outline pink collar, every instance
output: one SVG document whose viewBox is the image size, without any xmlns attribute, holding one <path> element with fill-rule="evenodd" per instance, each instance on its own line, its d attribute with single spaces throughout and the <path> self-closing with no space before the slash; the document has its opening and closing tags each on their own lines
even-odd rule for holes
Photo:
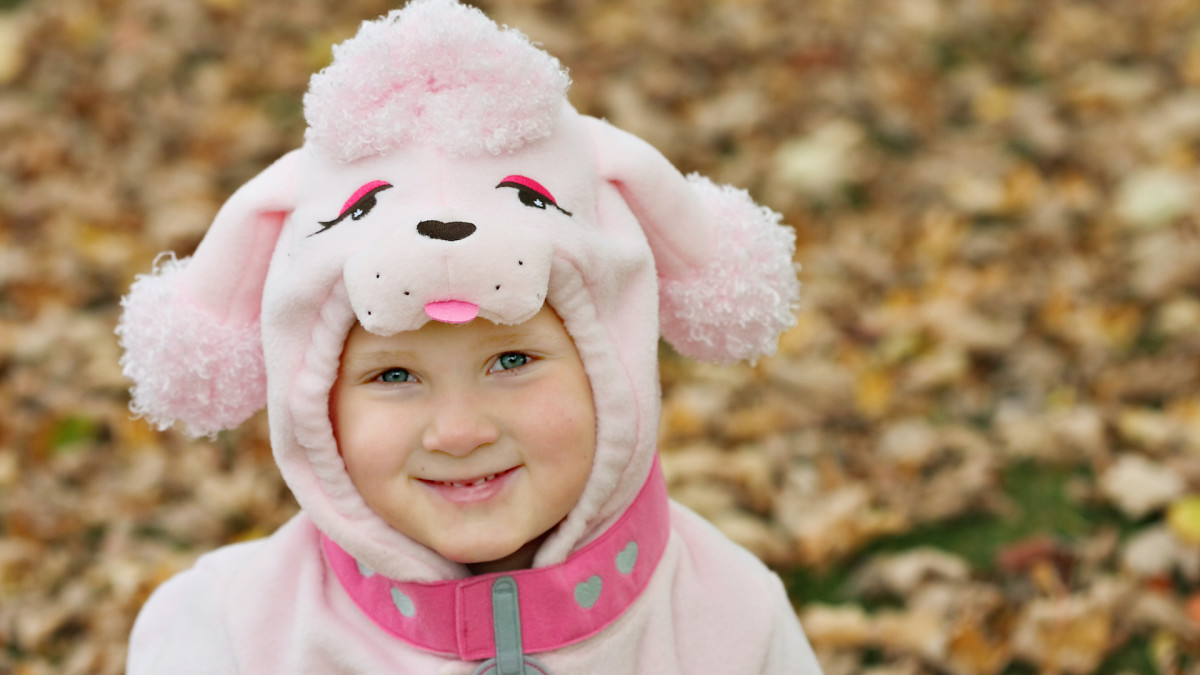
<svg viewBox="0 0 1200 675">
<path fill-rule="evenodd" d="M 495 582 L 505 576 L 515 581 L 519 605 L 519 634 L 525 653 L 532 654 L 561 648 L 593 636 L 617 619 L 645 588 L 666 546 L 669 533 L 668 497 L 657 457 L 647 481 L 632 504 L 617 522 L 601 536 L 558 565 L 426 584 L 398 581 L 384 577 L 362 565 L 330 539 L 322 536 L 326 556 L 341 584 L 358 606 L 379 626 L 417 648 L 473 661 L 491 658 L 497 654 L 493 603 Z"/>
</svg>

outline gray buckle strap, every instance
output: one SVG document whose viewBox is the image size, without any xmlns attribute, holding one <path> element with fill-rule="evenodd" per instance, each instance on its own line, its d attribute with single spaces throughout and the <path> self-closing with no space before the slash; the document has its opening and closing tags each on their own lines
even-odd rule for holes
<svg viewBox="0 0 1200 675">
<path fill-rule="evenodd" d="M 535 659 L 526 657 L 523 652 L 518 586 L 514 578 L 510 576 L 504 576 L 496 579 L 492 586 L 491 592 L 494 638 L 497 656 L 484 662 L 474 671 L 474 675 L 548 675 L 548 669 Z"/>
<path fill-rule="evenodd" d="M 509 576 L 504 576 L 497 579 L 492 586 L 492 608 L 496 655 L 496 675 L 526 675 L 521 634 L 521 624 L 519 610 L 518 588 L 515 580 Z"/>
</svg>

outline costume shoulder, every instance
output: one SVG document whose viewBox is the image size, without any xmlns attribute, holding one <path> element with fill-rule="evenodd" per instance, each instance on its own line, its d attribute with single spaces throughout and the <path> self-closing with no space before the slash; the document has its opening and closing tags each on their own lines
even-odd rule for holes
<svg viewBox="0 0 1200 675">
<path fill-rule="evenodd" d="M 809 675 L 822 672 L 779 577 L 748 551 L 732 541 L 708 522 L 682 505 L 671 502 L 672 532 L 682 540 L 684 551 L 677 573 L 674 604 L 677 623 L 690 625 L 691 638 L 701 639 L 703 644 L 720 644 L 733 640 L 759 663 L 752 671 L 765 674 Z"/>
<path fill-rule="evenodd" d="M 271 590 L 261 587 L 259 593 L 245 594 L 244 588 L 267 558 L 291 559 L 303 549 L 296 545 L 305 539 L 305 522 L 298 516 L 269 538 L 224 547 L 200 557 L 193 567 L 174 576 L 154 591 L 138 615 L 131 634 L 126 673 L 132 675 L 171 673 L 175 675 L 224 675 L 244 672 L 238 653 L 238 618 L 255 612 L 252 605 L 270 601 Z"/>
<path fill-rule="evenodd" d="M 126 675 L 149 675 L 159 673 L 175 673 L 181 675 L 238 673 L 224 607 L 230 569 L 234 570 L 262 544 L 255 542 L 225 547 L 201 557 L 193 567 L 176 575 L 155 590 L 141 610 L 135 622 L 130 640 Z"/>
</svg>

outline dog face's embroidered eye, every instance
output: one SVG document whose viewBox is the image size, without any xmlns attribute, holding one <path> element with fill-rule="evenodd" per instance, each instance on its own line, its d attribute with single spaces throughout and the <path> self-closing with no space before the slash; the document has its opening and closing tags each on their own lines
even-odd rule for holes
<svg viewBox="0 0 1200 675">
<path fill-rule="evenodd" d="M 336 225 L 348 217 L 356 221 L 366 216 L 376 205 L 376 196 L 379 192 L 389 189 L 393 186 L 385 181 L 377 180 L 363 185 L 345 202 L 337 218 L 329 221 L 319 221 L 322 229 L 309 235 L 310 236 L 324 232 Z"/>
<path fill-rule="evenodd" d="M 501 188 L 513 188 L 517 190 L 519 199 L 524 205 L 544 210 L 548 206 L 552 206 L 569 217 L 573 215 L 559 206 L 549 191 L 539 183 L 530 178 L 519 175 L 510 175 L 502 180 L 496 187 Z"/>
</svg>

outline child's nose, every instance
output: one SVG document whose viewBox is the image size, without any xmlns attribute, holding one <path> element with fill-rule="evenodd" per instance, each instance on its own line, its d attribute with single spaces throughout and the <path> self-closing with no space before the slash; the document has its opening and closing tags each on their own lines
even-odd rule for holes
<svg viewBox="0 0 1200 675">
<path fill-rule="evenodd" d="M 466 397 L 458 396 L 443 396 L 438 402 L 435 414 L 423 433 L 422 442 L 424 449 L 431 452 L 439 452 L 456 456 L 465 456 L 483 446 L 496 442 L 500 436 L 498 430 L 477 403 Z"/>
</svg>

